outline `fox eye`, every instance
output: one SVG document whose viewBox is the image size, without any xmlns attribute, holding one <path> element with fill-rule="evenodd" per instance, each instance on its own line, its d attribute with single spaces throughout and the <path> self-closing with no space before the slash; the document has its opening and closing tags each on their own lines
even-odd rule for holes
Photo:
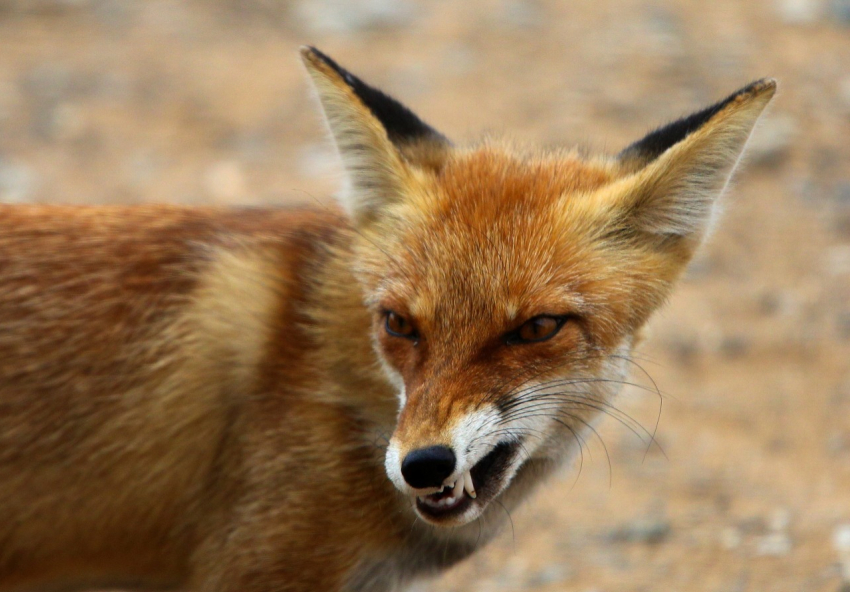
<svg viewBox="0 0 850 592">
<path fill-rule="evenodd" d="M 416 339 L 418 336 L 412 324 L 408 319 L 392 311 L 387 311 L 385 319 L 385 325 L 386 331 L 391 335 L 411 339 Z"/>
<path fill-rule="evenodd" d="M 528 320 L 517 329 L 505 335 L 507 344 L 516 344 L 540 342 L 550 339 L 558 333 L 567 320 L 567 317 L 561 317 L 541 315 Z"/>
</svg>

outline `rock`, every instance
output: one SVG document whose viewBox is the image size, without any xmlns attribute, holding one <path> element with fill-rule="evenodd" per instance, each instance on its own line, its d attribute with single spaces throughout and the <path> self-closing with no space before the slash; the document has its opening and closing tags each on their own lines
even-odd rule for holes
<svg viewBox="0 0 850 592">
<path fill-rule="evenodd" d="M 314 33 L 348 33 L 376 29 L 395 29 L 407 26 L 413 21 L 416 15 L 413 2 L 409 0 L 301 0 L 296 8 L 296 14 L 308 29 Z"/>
<path fill-rule="evenodd" d="M 36 179 L 34 174 L 29 167 L 21 163 L 15 163 L 0 159 L 0 202 L 7 203 L 20 203 L 30 201 L 31 197 L 36 185 Z"/>
</svg>

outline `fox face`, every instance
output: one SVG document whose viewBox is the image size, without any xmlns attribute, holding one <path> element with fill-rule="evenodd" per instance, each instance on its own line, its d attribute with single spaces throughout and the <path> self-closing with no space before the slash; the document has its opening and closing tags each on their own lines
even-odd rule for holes
<svg viewBox="0 0 850 592">
<path fill-rule="evenodd" d="M 384 459 L 387 475 L 424 521 L 439 526 L 460 526 L 481 517 L 494 503 L 513 504 L 543 476 L 572 457 L 599 416 L 618 413 L 613 401 L 629 370 L 630 354 L 647 319 L 663 303 L 709 229 L 717 204 L 756 120 L 776 90 L 772 79 L 755 82 L 716 104 L 649 134 L 614 157 L 583 158 L 574 152 L 543 153 L 492 141 L 469 147 L 457 147 L 398 102 L 361 81 L 316 49 L 301 50 L 347 172 L 348 186 L 341 197 L 355 233 L 355 271 L 372 319 L 372 337 L 377 357 L 398 393 L 400 413 Z"/>
</svg>

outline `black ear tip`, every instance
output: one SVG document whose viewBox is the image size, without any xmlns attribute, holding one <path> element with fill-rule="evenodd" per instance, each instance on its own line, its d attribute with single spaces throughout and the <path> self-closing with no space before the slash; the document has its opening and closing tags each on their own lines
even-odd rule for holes
<svg viewBox="0 0 850 592">
<path fill-rule="evenodd" d="M 331 69 L 353 92 L 363 104 L 378 119 L 385 129 L 390 140 L 395 144 L 426 138 L 436 139 L 443 142 L 448 142 L 444 137 L 422 121 L 417 116 L 401 103 L 376 88 L 370 86 L 341 66 L 331 58 L 313 46 L 304 45 L 300 50 L 303 59 L 314 64 L 318 62 Z"/>
<path fill-rule="evenodd" d="M 308 45 L 302 45 L 299 49 L 299 53 L 303 59 L 309 59 L 315 57 L 319 57 L 323 55 L 319 50 L 312 46 Z"/>
<path fill-rule="evenodd" d="M 776 79 L 771 77 L 767 77 L 755 81 L 746 86 L 736 93 L 739 95 L 758 95 L 770 92 L 775 92 L 777 88 L 778 84 Z"/>
<path fill-rule="evenodd" d="M 329 66 L 334 70 L 339 71 L 340 67 L 334 60 L 314 46 L 309 45 L 305 45 L 300 47 L 300 53 L 303 59 L 308 60 L 318 60 Z"/>
<path fill-rule="evenodd" d="M 648 162 L 655 159 L 668 149 L 704 125 L 717 114 L 731 104 L 765 96 L 769 99 L 774 94 L 778 84 L 774 78 L 762 78 L 745 86 L 718 102 L 702 110 L 663 126 L 650 133 L 642 139 L 629 146 L 620 153 L 619 158 L 623 161 L 635 159 L 640 162 Z"/>
</svg>

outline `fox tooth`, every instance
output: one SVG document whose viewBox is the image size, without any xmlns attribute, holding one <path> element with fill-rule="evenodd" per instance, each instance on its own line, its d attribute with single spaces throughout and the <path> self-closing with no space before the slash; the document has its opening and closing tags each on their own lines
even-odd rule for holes
<svg viewBox="0 0 850 592">
<path fill-rule="evenodd" d="M 452 495 L 456 498 L 460 497 L 463 493 L 465 482 L 463 475 L 461 475 L 452 486 L 453 490 Z"/>
<path fill-rule="evenodd" d="M 475 499 L 477 495 L 475 491 L 471 474 L 468 470 L 462 476 L 464 483 L 464 488 L 468 495 L 473 499 Z"/>
</svg>

